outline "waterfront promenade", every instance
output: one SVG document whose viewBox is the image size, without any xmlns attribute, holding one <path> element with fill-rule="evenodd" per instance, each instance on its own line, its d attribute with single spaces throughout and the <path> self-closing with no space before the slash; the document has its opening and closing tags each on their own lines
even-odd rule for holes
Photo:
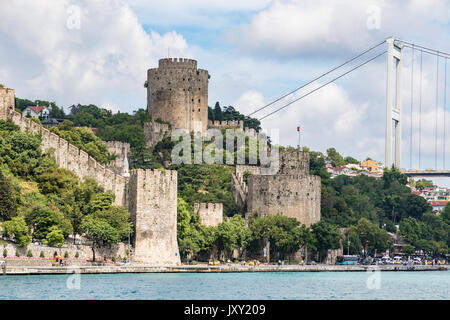
<svg viewBox="0 0 450 320">
<path fill-rule="evenodd" d="M 18 265 L 10 266 L 7 265 L 6 270 L 0 270 L 0 275 L 28 275 L 51 274 L 69 274 L 73 273 L 88 274 L 130 273 L 214 273 L 247 272 L 310 272 L 349 271 L 362 272 L 374 270 L 381 271 L 448 271 L 450 265 L 441 265 L 437 266 L 425 265 L 411 265 L 407 266 L 399 265 L 328 265 L 324 264 L 312 265 L 281 265 L 283 266 L 273 265 L 245 266 L 236 264 L 216 266 L 209 266 L 205 264 L 193 265 L 163 266 L 157 266 L 138 264 L 133 264 L 129 265 L 108 265 L 96 266 L 88 265 L 66 266 L 22 266 Z"/>
</svg>

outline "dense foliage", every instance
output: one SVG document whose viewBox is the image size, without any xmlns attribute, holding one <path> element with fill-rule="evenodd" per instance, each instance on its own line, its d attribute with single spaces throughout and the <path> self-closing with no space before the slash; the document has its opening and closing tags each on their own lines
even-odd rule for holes
<svg viewBox="0 0 450 320">
<path fill-rule="evenodd" d="M 130 229 L 129 213 L 120 207 L 113 206 L 114 196 L 110 191 L 105 192 L 101 186 L 91 179 L 86 179 L 82 184 L 74 173 L 62 168 L 58 168 L 53 158 L 47 154 L 43 154 L 40 148 L 40 136 L 19 131 L 17 127 L 8 122 L 0 121 L 0 188 L 1 200 L 0 220 L 2 227 L 2 235 L 13 240 L 18 246 L 27 246 L 32 239 L 54 246 L 61 246 L 70 235 L 83 234 L 93 242 L 93 249 L 97 246 L 118 242 L 126 238 Z M 99 226 L 103 233 L 96 232 L 95 226 Z"/>
</svg>

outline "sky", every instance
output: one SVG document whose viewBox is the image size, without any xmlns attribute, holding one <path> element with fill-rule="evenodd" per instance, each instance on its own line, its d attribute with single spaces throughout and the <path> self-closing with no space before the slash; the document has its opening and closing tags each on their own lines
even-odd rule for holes
<svg viewBox="0 0 450 320">
<path fill-rule="evenodd" d="M 208 102 L 212 108 L 218 100 L 221 106 L 231 105 L 246 115 L 302 85 L 390 36 L 445 52 L 450 52 L 450 0 L 444 0 L 358 0 L 327 1 L 323 0 L 231 0 L 227 1 L 189 0 L 89 0 L 0 0 L 2 16 L 0 23 L 0 82 L 16 90 L 16 96 L 21 98 L 49 100 L 66 109 L 73 104 L 94 104 L 114 111 L 129 112 L 146 107 L 146 92 L 144 85 L 147 69 L 157 67 L 159 58 L 184 57 L 196 59 L 200 68 L 209 70 L 210 76 Z M 297 126 L 301 126 L 301 145 L 316 151 L 326 152 L 326 148 L 335 147 L 341 154 L 363 160 L 368 157 L 384 162 L 386 54 L 262 121 L 262 127 L 270 134 L 277 130 L 281 145 L 298 145 Z M 444 168 L 444 125 L 450 137 L 448 106 L 444 108 L 445 61 L 426 54 L 422 56 L 422 78 L 419 72 L 420 53 L 416 50 L 413 58 L 411 49 L 403 49 L 402 123 L 402 167 L 418 167 L 419 137 L 421 142 L 421 169 L 434 168 L 437 141 L 437 168 Z M 341 73 L 333 73 L 252 116 L 259 118 L 331 80 Z M 387 49 L 384 43 L 348 67 L 345 71 Z M 450 169 L 450 143 L 446 141 L 445 168 Z M 420 77 L 422 81 L 422 104 L 419 112 Z M 411 127 L 413 131 L 411 153 Z"/>
</svg>

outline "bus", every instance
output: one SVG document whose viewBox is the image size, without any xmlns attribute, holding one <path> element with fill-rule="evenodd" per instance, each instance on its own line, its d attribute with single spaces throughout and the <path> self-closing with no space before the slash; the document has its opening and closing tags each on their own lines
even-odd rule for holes
<svg viewBox="0 0 450 320">
<path fill-rule="evenodd" d="M 356 265 L 358 262 L 358 256 L 354 255 L 345 255 L 337 257 L 336 264 L 339 265 Z"/>
</svg>

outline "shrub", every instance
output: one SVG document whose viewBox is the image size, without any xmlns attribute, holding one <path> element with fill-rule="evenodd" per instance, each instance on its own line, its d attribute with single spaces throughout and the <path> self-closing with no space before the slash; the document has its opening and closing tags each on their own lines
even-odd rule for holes
<svg viewBox="0 0 450 320">
<path fill-rule="evenodd" d="M 3 257 L 6 258 L 8 254 L 8 252 L 6 248 L 4 248 L 3 253 Z"/>
<path fill-rule="evenodd" d="M 79 258 L 79 252 L 77 251 L 75 255 L 75 258 Z"/>
<path fill-rule="evenodd" d="M 114 256 L 110 259 L 115 263 L 116 261 L 116 257 Z"/>
<path fill-rule="evenodd" d="M 104 257 L 104 261 L 107 261 L 107 255 L 105 253 Z"/>
<path fill-rule="evenodd" d="M 20 254 L 18 250 L 15 251 L 15 256 L 18 257 L 20 257 Z"/>
<path fill-rule="evenodd" d="M 44 253 L 42 250 L 40 253 L 40 257 L 43 258 L 45 257 Z"/>
<path fill-rule="evenodd" d="M 64 258 L 69 258 L 69 254 L 68 251 L 65 251 L 64 256 Z"/>
<path fill-rule="evenodd" d="M 27 252 L 27 257 L 33 257 L 32 251 L 29 249 Z"/>
</svg>

